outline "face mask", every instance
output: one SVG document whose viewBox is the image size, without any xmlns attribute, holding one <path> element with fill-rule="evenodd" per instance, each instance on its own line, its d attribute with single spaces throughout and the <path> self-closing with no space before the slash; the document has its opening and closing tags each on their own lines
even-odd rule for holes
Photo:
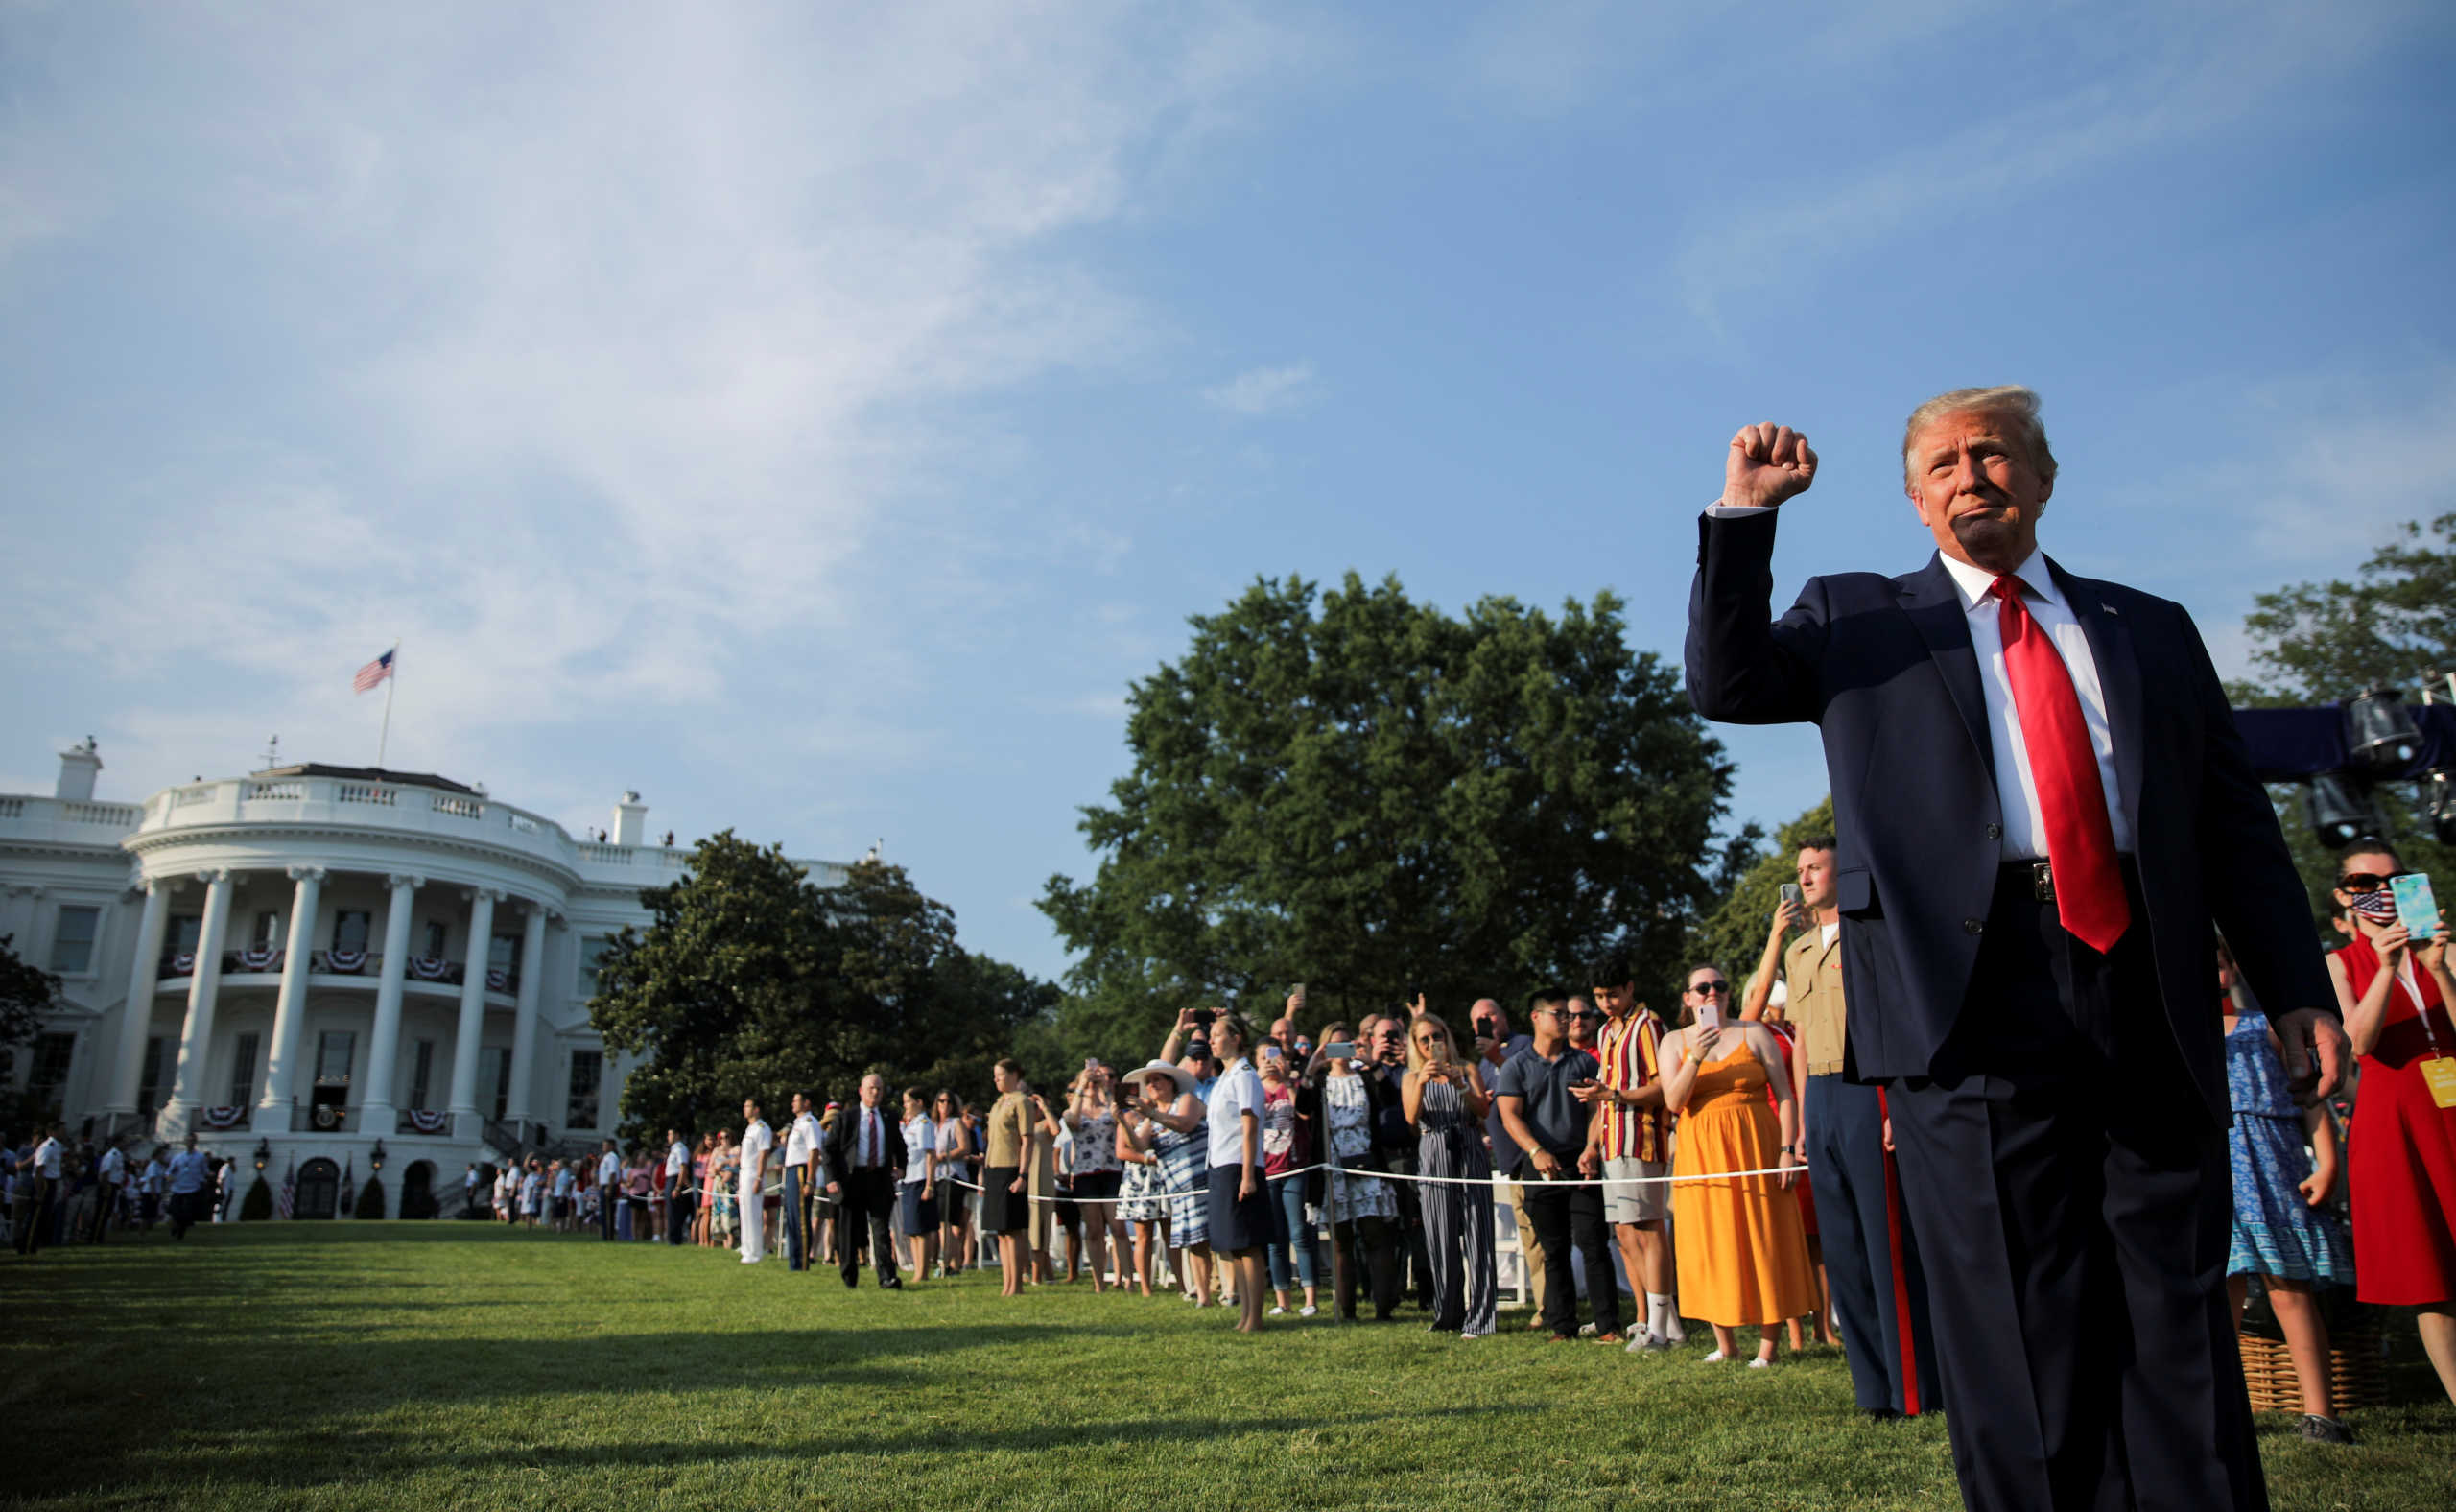
<svg viewBox="0 0 2456 1512">
<path fill-rule="evenodd" d="M 2390 889 L 2381 888 L 2372 892 L 2354 895 L 2350 906 L 2352 910 L 2374 924 L 2392 924 L 2397 916 L 2395 899 Z"/>
</svg>

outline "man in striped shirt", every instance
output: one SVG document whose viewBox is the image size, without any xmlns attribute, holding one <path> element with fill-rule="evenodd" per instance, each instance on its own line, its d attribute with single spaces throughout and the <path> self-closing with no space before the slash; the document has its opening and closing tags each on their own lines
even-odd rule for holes
<svg viewBox="0 0 2456 1512">
<path fill-rule="evenodd" d="M 1605 1018 L 1596 1049 L 1600 1067 L 1596 1082 L 1576 1092 L 1594 1108 L 1588 1145 L 1590 1158 L 1605 1177 L 1604 1207 L 1628 1275 L 1646 1295 L 1646 1325 L 1628 1345 L 1630 1352 L 1663 1348 L 1680 1335 L 1671 1298 L 1669 1255 L 1665 1223 L 1669 1204 L 1666 1130 L 1657 1055 L 1660 1029 L 1653 1016 L 1636 1000 L 1633 970 L 1626 955 L 1617 953 L 1596 964 L 1589 974 L 1594 999 Z"/>
</svg>

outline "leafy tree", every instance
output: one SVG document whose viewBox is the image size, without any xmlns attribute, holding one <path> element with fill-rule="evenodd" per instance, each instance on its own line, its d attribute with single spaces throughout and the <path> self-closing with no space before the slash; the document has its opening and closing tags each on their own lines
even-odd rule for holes
<svg viewBox="0 0 2456 1512">
<path fill-rule="evenodd" d="M 43 1016 L 57 1004 L 60 979 L 25 961 L 13 951 L 13 935 L 0 935 L 0 1051 L 25 1043 L 34 1038 Z"/>
<path fill-rule="evenodd" d="M 2302 582 L 2258 596 L 2244 626 L 2252 642 L 2251 661 L 2267 675 L 2231 689 L 2238 703 L 2263 706 L 2336 702 L 2374 684 L 2400 688 L 2412 698 L 2426 685 L 2445 697 L 2449 673 L 2456 673 L 2456 512 L 2428 522 L 2406 522 L 2394 542 L 2377 550 L 2350 581 Z"/>
<path fill-rule="evenodd" d="M 1543 979 L 1571 976 L 1602 947 L 1626 943 L 1648 981 L 1669 981 L 1692 913 L 1712 896 L 1700 864 L 1724 806 L 1732 768 L 1688 704 L 1678 671 L 1625 646 L 1620 601 L 1607 592 L 1552 617 L 1502 597 L 1477 601 L 1458 619 L 1409 600 L 1394 578 L 1369 587 L 1352 573 L 1327 593 L 1300 578 L 1258 580 L 1219 614 L 1194 617 L 1187 653 L 1129 688 L 1132 769 L 1079 824 L 1100 863 L 1088 884 L 1053 875 L 1039 905 L 1080 957 L 1064 1024 L 1069 1045 L 1152 1046 L 1179 1007 L 1244 996 L 1270 1009 L 1292 982 L 1305 981 L 1316 1016 L 1352 1017 L 1423 987 L 1437 1004 L 1514 993 Z"/>
<path fill-rule="evenodd" d="M 2456 671 L 2456 512 L 2402 525 L 2397 538 L 2360 566 L 2352 581 L 2301 582 L 2259 596 L 2245 622 L 2252 664 L 2266 676 L 2231 685 L 2229 695 L 2237 705 L 2255 707 L 2336 703 L 2371 686 L 2395 687 L 2417 701 L 2426 687 L 2439 698 L 2450 697 L 2446 676 Z M 2311 831 L 2299 785 L 2277 785 L 2270 790 L 2312 904 L 2315 928 L 2331 943 L 2328 890 L 2334 876 L 2333 852 Z M 2408 866 L 2455 879 L 2456 849 L 2439 844 L 2405 787 L 2381 787 L 2374 795 L 2400 858 Z"/>
<path fill-rule="evenodd" d="M 0 1073 L 6 1072 L 17 1047 L 32 1041 L 43 1017 L 59 1002 L 59 979 L 30 964 L 13 952 L 13 935 L 0 935 Z M 57 1110 L 33 1090 L 20 1089 L 12 1091 L 0 1090 L 0 1129 L 22 1131 L 54 1117 Z"/>
<path fill-rule="evenodd" d="M 727 831 L 699 842 L 681 880 L 641 894 L 653 918 L 646 931 L 625 929 L 602 957 L 590 1014 L 609 1049 L 639 1058 L 622 1095 L 623 1135 L 637 1140 L 672 1127 L 700 1131 L 737 1119 L 744 1097 L 757 1096 L 775 1118 L 793 1090 L 851 1099 L 861 1075 L 875 1069 L 897 1085 L 954 1086 L 964 1097 L 987 1094 L 990 1067 L 1029 1025 L 1054 1007 L 1055 988 L 958 946 L 952 912 L 914 888 L 903 869 L 871 861 L 856 865 L 842 887 L 819 888 L 778 846 L 757 847 Z"/>
<path fill-rule="evenodd" d="M 1711 962 L 1720 967 L 1734 983 L 1732 1003 L 1735 1012 L 1742 997 L 1742 985 L 1759 961 L 1783 883 L 1796 880 L 1797 852 L 1808 837 L 1833 834 L 1834 813 L 1830 795 L 1779 829 L 1772 850 L 1753 857 L 1723 892 L 1718 907 L 1691 933 L 1688 965 Z"/>
</svg>

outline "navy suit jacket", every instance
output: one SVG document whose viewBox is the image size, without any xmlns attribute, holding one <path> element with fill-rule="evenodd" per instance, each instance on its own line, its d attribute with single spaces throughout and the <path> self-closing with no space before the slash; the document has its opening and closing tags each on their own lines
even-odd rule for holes
<svg viewBox="0 0 2456 1512">
<path fill-rule="evenodd" d="M 1707 719 L 1739 723 L 1815 722 L 1821 727 L 1837 823 L 1836 877 L 1850 1028 L 1846 1071 L 1860 1081 L 1927 1075 L 1964 1007 L 2002 857 L 1994 746 L 1963 600 L 1940 557 L 1901 578 L 1859 572 L 1809 579 L 1790 612 L 1768 625 L 1777 508 L 1702 520 L 1685 658 L 1691 701 Z M 2196 627 L 2181 605 L 2116 584 L 2075 577 L 2047 562 L 2088 637 L 2105 692 L 2120 796 L 2146 903 L 2145 927 L 2162 1008 L 2204 1105 L 2220 1125 L 2230 1120 L 2210 925 L 2221 927 L 2253 993 L 2274 1011 L 2335 1005 L 2302 886 Z"/>
</svg>

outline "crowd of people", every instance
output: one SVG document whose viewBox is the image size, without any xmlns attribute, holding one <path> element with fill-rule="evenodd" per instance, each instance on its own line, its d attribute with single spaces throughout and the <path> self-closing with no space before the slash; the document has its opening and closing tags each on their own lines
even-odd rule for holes
<svg viewBox="0 0 2456 1512">
<path fill-rule="evenodd" d="M 158 1144 L 143 1153 L 141 1165 L 119 1146 L 71 1138 L 62 1124 L 37 1124 L 22 1142 L 0 1137 L 0 1220 L 8 1223 L 8 1241 L 16 1254 L 29 1257 L 72 1241 L 104 1243 L 115 1230 L 149 1232 L 163 1223 L 178 1240 L 198 1222 L 221 1222 L 227 1217 L 236 1183 L 235 1162 L 200 1151 L 192 1134 L 177 1148 Z"/>
<path fill-rule="evenodd" d="M 1849 1028 L 1839 964 L 1835 841 L 1817 836 L 1804 845 L 1760 958 L 1741 981 L 1709 961 L 1687 972 L 1678 1009 L 1661 1016 L 1639 1001 L 1626 957 L 1599 960 L 1577 991 L 1547 986 L 1526 997 L 1524 1032 L 1497 999 L 1474 1002 L 1459 1028 L 1422 999 L 1311 1031 L 1301 987 L 1266 1028 L 1236 1011 L 1186 1010 L 1149 1062 L 1123 1073 L 1096 1057 L 1047 1093 L 1004 1060 L 986 1108 L 944 1089 L 905 1088 L 894 1115 L 875 1075 L 849 1105 L 794 1096 L 782 1141 L 748 1102 L 742 1124 L 647 1149 L 507 1168 L 476 1204 L 505 1222 L 808 1262 L 830 1256 L 849 1286 L 867 1268 L 884 1288 L 957 1275 L 988 1249 L 1005 1296 L 1056 1281 L 1234 1310 L 1241 1331 L 1286 1316 L 1390 1321 L 1411 1298 L 1432 1330 L 1473 1339 L 1497 1332 L 1501 1224 L 1516 1235 L 1538 1334 L 1649 1352 L 1683 1340 L 1685 1318 L 1713 1332 L 1706 1361 L 1762 1367 L 1814 1343 L 1847 1350 L 1859 1409 L 1879 1420 L 1935 1409 L 1936 1369 L 1915 1227 L 1901 1202 L 1884 1094 L 1844 1075 Z M 2335 902 L 2345 943 L 2329 964 L 2361 1068 L 2350 1139 L 2327 1105 L 2296 1106 L 2279 1046 L 2222 946 L 2213 960 L 2233 1111 L 2232 1305 L 2239 1317 L 2253 1288 L 2264 1293 L 2297 1364 L 2309 1437 L 2351 1443 L 2332 1395 L 2319 1290 L 2350 1285 L 2363 1301 L 2417 1308 L 2425 1351 L 2456 1398 L 2456 1097 L 2435 1100 L 2428 1063 L 2456 1050 L 2444 936 L 2415 942 L 2382 904 L 2398 859 L 2375 840 L 2341 857 Z"/>
</svg>

